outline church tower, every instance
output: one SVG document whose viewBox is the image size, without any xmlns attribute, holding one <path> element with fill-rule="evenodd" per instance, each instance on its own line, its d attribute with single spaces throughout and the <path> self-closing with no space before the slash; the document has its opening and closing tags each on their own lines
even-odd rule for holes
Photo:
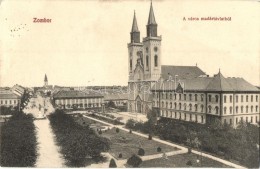
<svg viewBox="0 0 260 169">
<path fill-rule="evenodd" d="M 47 75 L 45 73 L 44 82 L 44 86 L 48 86 L 48 82 Z"/>
<path fill-rule="evenodd" d="M 144 60 L 144 76 L 146 81 L 156 81 L 160 78 L 161 74 L 161 40 L 162 40 L 161 36 L 157 36 L 157 25 L 154 14 L 152 2 L 151 1 L 150 8 L 148 22 L 146 26 L 146 36 L 147 37 L 143 38 L 143 51 L 145 59 Z"/>
</svg>

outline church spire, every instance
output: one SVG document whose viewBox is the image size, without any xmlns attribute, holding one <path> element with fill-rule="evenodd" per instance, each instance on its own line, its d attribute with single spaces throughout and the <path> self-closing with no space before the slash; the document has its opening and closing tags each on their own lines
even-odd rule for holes
<svg viewBox="0 0 260 169">
<path fill-rule="evenodd" d="M 44 86 L 47 86 L 48 85 L 48 81 L 47 76 L 45 73 L 44 82 Z"/>
<path fill-rule="evenodd" d="M 137 23 L 135 11 L 134 12 L 134 16 L 132 25 L 132 29 L 131 32 L 139 32 L 138 26 Z"/>
<path fill-rule="evenodd" d="M 152 1 L 151 2 L 150 9 L 148 21 L 148 25 L 151 24 L 156 24 L 155 18 L 153 10 Z"/>
<path fill-rule="evenodd" d="M 150 10 L 148 20 L 147 27 L 146 25 L 147 29 L 147 37 L 157 37 L 157 22 L 156 24 L 153 8 L 152 2 L 151 0 Z"/>
<path fill-rule="evenodd" d="M 138 28 L 137 23 L 135 11 L 134 12 L 134 16 L 132 25 L 132 29 L 130 33 L 130 37 L 131 43 L 140 43 L 140 32 Z"/>
</svg>

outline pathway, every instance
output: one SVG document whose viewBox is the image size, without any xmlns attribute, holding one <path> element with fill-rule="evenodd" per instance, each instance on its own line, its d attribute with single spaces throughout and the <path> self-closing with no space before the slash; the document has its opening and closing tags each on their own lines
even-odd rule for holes
<svg viewBox="0 0 260 169">
<path fill-rule="evenodd" d="M 37 131 L 38 151 L 37 153 L 39 154 L 36 163 L 36 167 L 48 167 L 55 168 L 59 167 L 59 168 L 63 167 L 67 167 L 64 164 L 64 160 L 59 152 L 58 146 L 55 143 L 54 135 L 53 133 L 48 119 L 43 119 L 45 120 L 35 120 L 34 123 L 36 127 Z"/>
<path fill-rule="evenodd" d="M 191 151 L 195 154 L 201 155 L 208 158 L 222 163 L 231 167 L 243 169 L 246 169 L 246 167 L 232 163 L 232 162 L 224 160 L 220 158 L 204 153 L 198 152 L 200 151 L 193 150 Z M 176 144 L 171 143 L 167 141 L 162 140 L 157 138 L 153 138 L 153 140 L 158 142 L 172 146 L 181 149 L 182 153 L 184 153 L 188 152 L 188 149 L 186 147 L 180 146 Z M 113 125 L 109 123 L 84 115 L 84 117 L 86 117 L 93 120 L 97 121 L 101 123 L 106 124 L 112 127 L 116 127 L 120 128 L 120 129 L 128 132 L 130 130 L 122 127 L 124 126 L 114 125 Z M 140 136 L 143 137 L 147 138 L 147 135 L 143 134 L 138 132 L 132 131 L 132 133 Z M 117 160 L 120 161 L 122 160 Z M 153 155 L 152 157 L 154 157 Z"/>
</svg>

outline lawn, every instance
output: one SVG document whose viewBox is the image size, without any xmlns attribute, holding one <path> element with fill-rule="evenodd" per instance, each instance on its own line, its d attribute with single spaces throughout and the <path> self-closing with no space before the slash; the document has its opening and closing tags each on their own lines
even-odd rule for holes
<svg viewBox="0 0 260 169">
<path fill-rule="evenodd" d="M 96 131 L 97 129 L 101 129 L 105 127 L 103 126 L 108 126 L 108 125 L 98 122 L 95 121 L 83 116 L 73 116 L 74 120 L 79 124 L 83 126 L 88 126 L 94 130 Z"/>
<path fill-rule="evenodd" d="M 201 160 L 200 159 L 200 156 L 197 155 L 192 153 L 191 154 L 185 153 L 186 154 L 181 154 L 168 157 L 168 159 L 162 158 L 155 159 L 146 161 L 143 161 L 141 165 L 139 167 L 145 168 L 156 167 L 173 168 L 173 167 L 177 168 L 181 168 L 186 167 L 184 168 L 191 167 L 195 167 L 220 168 L 230 168 L 230 166 L 228 166 L 219 162 L 215 161 L 205 157 L 202 157 L 202 167 L 200 161 L 198 164 L 197 159 Z M 192 164 L 191 166 L 187 165 L 187 162 L 190 160 Z"/>
<path fill-rule="evenodd" d="M 112 144 L 110 148 L 109 153 L 113 156 L 118 159 L 119 154 L 122 153 L 122 159 L 126 159 L 130 157 L 134 154 L 137 154 L 140 147 L 144 149 L 145 153 L 145 155 L 149 155 L 179 150 L 180 149 L 160 143 L 159 143 L 153 140 L 148 140 L 148 137 L 146 138 L 121 130 L 117 133 L 115 128 L 114 128 L 102 133 L 103 138 L 104 137 L 109 138 Z M 157 147 L 161 147 L 161 152 L 157 152 Z"/>
</svg>

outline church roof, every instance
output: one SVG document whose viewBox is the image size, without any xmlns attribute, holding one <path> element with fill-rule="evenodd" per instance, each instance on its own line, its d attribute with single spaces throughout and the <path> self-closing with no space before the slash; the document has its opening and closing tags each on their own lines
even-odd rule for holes
<svg viewBox="0 0 260 169">
<path fill-rule="evenodd" d="M 148 21 L 148 25 L 152 24 L 156 24 L 155 18 L 153 10 L 152 2 L 151 2 L 149 16 Z"/>
<path fill-rule="evenodd" d="M 134 16 L 132 25 L 132 29 L 131 32 L 139 32 L 139 31 L 136 18 L 135 12 L 134 11 Z"/>
<path fill-rule="evenodd" d="M 199 67 L 195 66 L 174 66 L 162 65 L 161 68 L 162 78 L 165 79 L 169 79 L 169 75 L 174 79 L 176 75 L 177 80 L 178 79 L 189 79 L 201 76 L 206 76 L 206 75 Z"/>
</svg>

